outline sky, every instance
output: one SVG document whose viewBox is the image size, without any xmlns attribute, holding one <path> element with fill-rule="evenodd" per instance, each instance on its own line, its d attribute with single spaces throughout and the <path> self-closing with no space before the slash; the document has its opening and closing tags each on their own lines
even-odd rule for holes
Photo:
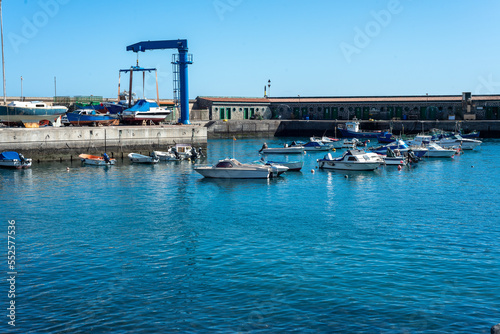
<svg viewBox="0 0 500 334">
<path fill-rule="evenodd" d="M 267 95 L 274 97 L 322 96 L 458 95 L 465 91 L 475 94 L 500 94 L 500 19 L 500 1 L 496 0 L 355 0 L 186 0 L 182 1 L 124 0 L 119 1 L 87 0 L 2 0 L 2 8 L 6 85 L 6 96 L 36 97 L 94 95 L 113 98 L 117 96 L 119 71 L 135 65 L 138 58 L 140 67 L 157 67 L 160 98 L 173 98 L 172 55 L 178 50 L 151 50 L 137 54 L 126 50 L 126 46 L 142 41 L 187 39 L 194 62 L 188 69 L 189 97 L 206 96 L 261 97 L 269 79 L 272 83 Z M 142 76 L 134 77 L 133 91 L 139 96 L 156 98 L 155 76 L 147 74 L 143 91 Z M 121 88 L 128 90 L 128 75 L 121 76 Z"/>
</svg>

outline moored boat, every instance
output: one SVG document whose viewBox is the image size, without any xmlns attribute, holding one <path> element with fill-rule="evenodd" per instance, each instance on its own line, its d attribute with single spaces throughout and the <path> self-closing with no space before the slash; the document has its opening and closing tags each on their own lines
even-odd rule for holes
<svg viewBox="0 0 500 334">
<path fill-rule="evenodd" d="M 128 154 L 128 156 L 131 162 L 135 163 L 150 164 L 155 164 L 159 162 L 160 158 L 153 152 L 152 154 L 148 156 L 136 153 L 132 153 Z"/>
<path fill-rule="evenodd" d="M 268 154 L 302 154 L 304 151 L 304 147 L 299 145 L 291 147 L 286 144 L 282 147 L 270 148 L 267 145 L 267 143 L 264 143 L 262 147 L 259 151 L 259 153 Z"/>
<path fill-rule="evenodd" d="M 366 152 L 363 150 L 347 150 L 342 156 L 337 158 L 333 158 L 329 152 L 323 159 L 317 159 L 319 168 L 345 170 L 368 171 L 372 171 L 377 169 L 384 160 L 375 153 Z"/>
<path fill-rule="evenodd" d="M 433 142 L 432 142 L 425 146 L 428 150 L 424 157 L 439 158 L 450 158 L 454 156 L 457 152 L 457 149 L 445 148 L 444 148 L 437 144 Z"/>
<path fill-rule="evenodd" d="M 360 122 L 353 120 L 354 121 L 344 123 L 344 126 L 339 128 L 342 137 L 351 138 L 377 138 L 380 136 L 390 137 L 390 133 L 382 131 L 363 131 L 359 129 Z"/>
<path fill-rule="evenodd" d="M 234 159 L 227 159 L 218 160 L 218 163 L 214 165 L 198 165 L 194 167 L 194 170 L 203 176 L 207 178 L 236 179 L 266 179 L 278 175 L 280 170 L 284 168 L 277 168 L 269 165 L 247 164 L 242 163 Z"/>
<path fill-rule="evenodd" d="M 116 160 L 112 158 L 108 158 L 110 157 L 105 153 L 104 152 L 102 156 L 98 156 L 87 154 L 80 154 L 79 157 L 81 159 L 82 163 L 88 165 L 105 166 L 114 165 L 116 162 Z"/>
<path fill-rule="evenodd" d="M 13 151 L 8 151 L 0 153 L 0 167 L 7 168 L 13 168 L 18 169 L 27 168 L 31 167 L 32 163 L 32 159 L 26 158 L 21 154 L 17 152 Z"/>
<path fill-rule="evenodd" d="M 269 165 L 281 165 L 287 167 L 288 167 L 288 171 L 299 171 L 302 169 L 304 162 L 305 161 L 274 161 L 268 160 L 266 161 L 262 159 L 263 163 Z"/>
<path fill-rule="evenodd" d="M 160 161 L 178 161 L 190 159 L 191 160 L 195 160 L 203 156 L 203 153 L 201 147 L 197 150 L 189 144 L 177 144 L 171 147 L 166 151 L 153 151 L 160 159 Z"/>
<path fill-rule="evenodd" d="M 440 146 L 444 148 L 459 148 L 459 147 L 464 150 L 473 150 L 478 147 L 482 144 L 482 141 L 475 139 L 468 138 L 464 138 L 461 136 L 457 134 L 451 136 L 442 138 L 442 139 L 436 141 L 436 143 Z"/>
</svg>

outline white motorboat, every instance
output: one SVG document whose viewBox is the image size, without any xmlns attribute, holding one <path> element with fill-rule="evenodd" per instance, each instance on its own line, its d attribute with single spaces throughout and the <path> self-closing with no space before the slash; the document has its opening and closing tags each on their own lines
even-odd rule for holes
<svg viewBox="0 0 500 334">
<path fill-rule="evenodd" d="M 203 176 L 207 178 L 237 179 L 264 179 L 277 176 L 289 168 L 281 166 L 264 165 L 254 164 L 244 164 L 234 159 L 227 158 L 220 161 L 216 164 L 207 166 L 199 165 L 194 167 L 194 170 Z"/>
<path fill-rule="evenodd" d="M 14 168 L 18 169 L 27 168 L 31 167 L 32 163 L 32 159 L 28 159 L 26 158 L 21 154 L 17 152 L 11 151 L 8 151 L 0 153 L 0 167 L 9 168 Z"/>
<path fill-rule="evenodd" d="M 444 148 L 460 148 L 463 150 L 474 150 L 474 149 L 482 144 L 482 141 L 476 139 L 464 138 L 457 134 L 454 135 L 450 137 L 447 137 L 443 138 L 435 142 L 439 145 Z"/>
<path fill-rule="evenodd" d="M 88 154 L 80 154 L 79 157 L 84 164 L 88 165 L 105 166 L 114 165 L 116 162 L 116 160 L 111 158 L 105 153 L 101 156 L 96 156 Z"/>
<path fill-rule="evenodd" d="M 266 154 L 301 154 L 305 151 L 303 146 L 299 145 L 295 146 L 290 146 L 286 143 L 283 147 L 269 148 L 266 143 L 264 143 L 262 147 L 259 151 L 259 153 Z"/>
<path fill-rule="evenodd" d="M 331 137 L 322 136 L 321 138 L 317 137 L 310 137 L 310 141 L 319 141 L 324 144 L 329 146 L 332 148 L 339 149 L 343 148 L 343 146 L 345 139 L 329 138 Z"/>
<path fill-rule="evenodd" d="M 457 149 L 445 148 L 444 148 L 433 142 L 430 142 L 426 147 L 428 150 L 424 157 L 441 158 L 450 158 L 454 156 L 457 152 Z"/>
<path fill-rule="evenodd" d="M 269 161 L 271 160 L 265 161 L 263 159 L 261 160 L 264 164 L 273 165 L 281 165 L 287 167 L 288 167 L 288 171 L 299 171 L 302 169 L 304 162 L 305 161 Z"/>
<path fill-rule="evenodd" d="M 160 161 L 178 161 L 191 159 L 189 160 L 195 160 L 203 155 L 201 148 L 197 150 L 189 144 L 177 144 L 169 148 L 168 151 L 153 151 L 160 159 Z"/>
<path fill-rule="evenodd" d="M 136 163 L 151 164 L 155 164 L 159 162 L 160 158 L 154 152 L 149 156 L 134 153 L 127 154 L 131 162 Z"/>
<path fill-rule="evenodd" d="M 337 158 L 333 158 L 329 152 L 323 159 L 318 159 L 319 168 L 331 169 L 346 170 L 368 171 L 372 171 L 378 168 L 380 164 L 384 163 L 383 159 L 375 153 L 366 152 L 363 150 L 347 150 L 342 156 Z"/>
</svg>

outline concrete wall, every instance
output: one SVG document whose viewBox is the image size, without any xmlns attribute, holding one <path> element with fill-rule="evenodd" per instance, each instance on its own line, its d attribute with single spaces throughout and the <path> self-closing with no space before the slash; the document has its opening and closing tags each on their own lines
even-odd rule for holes
<svg viewBox="0 0 500 334">
<path fill-rule="evenodd" d="M 220 120 L 222 121 L 213 121 L 206 124 L 208 138 L 226 138 L 234 136 L 243 137 L 274 136 L 281 122 L 277 120 L 230 120 L 226 121 Z"/>
<path fill-rule="evenodd" d="M 180 126 L 143 126 L 131 127 L 127 126 L 105 127 L 67 127 L 55 128 L 51 127 L 37 128 L 6 128 L 0 129 L 0 151 L 17 151 L 22 153 L 27 157 L 43 161 L 76 159 L 79 154 L 84 153 L 101 155 L 105 150 L 111 156 L 122 156 L 132 152 L 137 152 L 157 150 L 165 150 L 174 143 L 194 143 L 203 147 L 207 142 L 207 129 L 202 126 L 195 126 L 184 125 Z"/>
</svg>

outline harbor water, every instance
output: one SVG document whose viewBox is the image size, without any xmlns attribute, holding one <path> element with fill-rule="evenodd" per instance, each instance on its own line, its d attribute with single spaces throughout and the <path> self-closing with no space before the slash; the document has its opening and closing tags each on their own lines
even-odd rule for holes
<svg viewBox="0 0 500 334">
<path fill-rule="evenodd" d="M 288 158 L 305 160 L 302 172 L 288 172 L 282 177 L 266 180 L 209 180 L 196 173 L 191 162 L 163 162 L 157 165 L 135 165 L 124 159 L 109 167 L 82 166 L 79 161 L 36 163 L 28 170 L 0 170 L 1 243 L 4 254 L 1 267 L 0 304 L 3 311 L 0 332 L 23 333 L 327 333 L 490 333 L 490 327 L 500 322 L 499 296 L 500 234 L 500 140 L 486 140 L 477 151 L 468 151 L 452 159 L 427 159 L 410 168 L 383 167 L 373 172 L 319 171 L 316 161 L 326 153 L 309 153 Z M 257 161 L 263 141 L 271 148 L 298 138 L 209 139 L 204 163 L 213 163 L 222 158 L 233 156 L 242 162 Z M 15 267 L 8 267 L 7 252 L 9 227 L 14 225 L 15 232 Z M 15 327 L 8 316 L 12 300 L 15 304 Z M 9 296 L 13 286 L 10 276 L 15 276 L 15 296 Z"/>
</svg>

